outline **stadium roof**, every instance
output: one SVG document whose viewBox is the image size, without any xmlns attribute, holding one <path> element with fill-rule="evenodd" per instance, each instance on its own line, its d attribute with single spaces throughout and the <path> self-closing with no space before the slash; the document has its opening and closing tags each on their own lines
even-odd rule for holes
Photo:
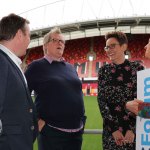
<svg viewBox="0 0 150 150">
<path fill-rule="evenodd" d="M 1 12 L 0 13 L 0 18 L 3 16 L 7 15 L 10 13 L 15 13 L 20 15 L 26 18 L 31 21 L 30 22 L 31 30 L 35 30 L 48 27 L 57 26 L 55 25 L 69 24 L 77 22 L 84 22 L 92 20 L 102 20 L 114 18 L 120 18 L 137 17 L 141 16 L 145 17 L 150 16 L 150 0 L 12 0 L 0 0 L 2 1 L 0 7 Z"/>
<path fill-rule="evenodd" d="M 3 0 L 0 6 L 1 13 L 0 14 L 0 18 L 11 13 L 15 13 L 20 15 L 26 18 L 30 21 L 31 33 L 32 42 L 33 41 L 39 44 L 44 34 L 49 31 L 51 27 L 56 26 L 60 26 L 66 37 L 66 39 L 72 39 L 93 36 L 103 35 L 107 32 L 113 30 L 121 30 L 127 33 L 150 33 L 150 26 L 149 28 L 150 20 L 150 0 L 23 0 L 25 1 L 15 0 L 12 1 L 8 0 Z M 33 45 L 31 41 L 31 45 Z"/>
</svg>

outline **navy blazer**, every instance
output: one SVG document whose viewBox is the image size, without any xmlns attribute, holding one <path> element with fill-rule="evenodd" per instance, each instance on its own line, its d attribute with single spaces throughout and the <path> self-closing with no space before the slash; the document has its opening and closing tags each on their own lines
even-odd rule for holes
<svg viewBox="0 0 150 150">
<path fill-rule="evenodd" d="M 12 150 L 32 150 L 33 148 L 33 141 L 35 140 L 37 133 L 37 120 L 34 105 L 27 87 L 22 74 L 18 67 L 16 65 L 4 52 L 0 50 L 0 149 L 7 150 L 11 149 Z"/>
</svg>

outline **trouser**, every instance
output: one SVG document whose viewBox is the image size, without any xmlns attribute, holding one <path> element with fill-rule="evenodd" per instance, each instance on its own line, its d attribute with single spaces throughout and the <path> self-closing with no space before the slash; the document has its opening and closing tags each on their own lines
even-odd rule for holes
<svg viewBox="0 0 150 150">
<path fill-rule="evenodd" d="M 82 133 L 80 132 L 75 133 L 71 133 L 63 132 L 48 126 L 49 125 L 45 125 L 42 130 L 38 137 L 38 146 L 39 150 L 81 150 L 82 142 Z"/>
<path fill-rule="evenodd" d="M 33 150 L 33 146 L 32 141 L 29 140 L 30 143 L 28 143 L 25 139 L 23 134 L 13 134 L 5 135 L 7 134 L 4 134 L 0 135 L 0 150 Z"/>
</svg>

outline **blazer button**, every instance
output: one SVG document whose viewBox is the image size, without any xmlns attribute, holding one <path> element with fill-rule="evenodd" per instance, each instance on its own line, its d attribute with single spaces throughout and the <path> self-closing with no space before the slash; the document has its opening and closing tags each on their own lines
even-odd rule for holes
<svg viewBox="0 0 150 150">
<path fill-rule="evenodd" d="M 34 126 L 31 126 L 31 130 L 34 130 Z"/>
<path fill-rule="evenodd" d="M 29 109 L 29 112 L 32 113 L 34 111 L 31 109 Z"/>
</svg>

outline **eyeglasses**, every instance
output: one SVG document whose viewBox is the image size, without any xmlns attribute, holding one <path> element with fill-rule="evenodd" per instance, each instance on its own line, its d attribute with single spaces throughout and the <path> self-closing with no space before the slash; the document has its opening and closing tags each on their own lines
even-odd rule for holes
<svg viewBox="0 0 150 150">
<path fill-rule="evenodd" d="M 60 42 L 61 44 L 65 44 L 65 41 L 63 40 L 53 38 L 49 40 L 49 42 L 58 43 Z"/>
<path fill-rule="evenodd" d="M 108 46 L 104 47 L 104 50 L 107 51 L 110 49 L 114 49 L 116 46 L 117 45 L 121 45 L 117 43 L 113 43 L 115 44 L 111 44 Z"/>
</svg>

